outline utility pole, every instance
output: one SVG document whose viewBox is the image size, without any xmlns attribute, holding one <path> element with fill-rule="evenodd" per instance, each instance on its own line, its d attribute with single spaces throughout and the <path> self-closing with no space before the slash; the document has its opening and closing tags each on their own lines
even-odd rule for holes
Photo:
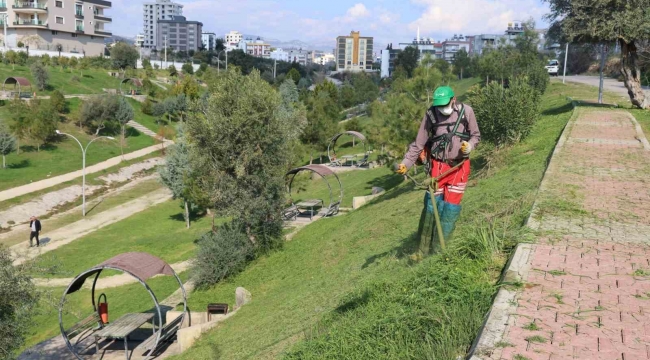
<svg viewBox="0 0 650 360">
<path fill-rule="evenodd" d="M 167 57 L 167 37 L 165 34 L 164 38 L 165 50 L 164 48 L 165 52 L 165 68 L 168 68 Z"/>
<path fill-rule="evenodd" d="M 599 90 L 598 103 L 601 104 L 603 103 L 603 96 L 604 76 L 605 55 L 605 45 L 601 43 L 601 53 L 600 74 L 600 79 Z"/>
<path fill-rule="evenodd" d="M 227 72 L 228 69 L 228 52 L 226 48 L 225 53 L 226 66 L 225 68 Z"/>
<path fill-rule="evenodd" d="M 564 67 L 563 72 L 563 84 L 565 84 L 566 75 L 567 67 L 568 55 L 569 49 L 569 45 L 568 41 L 566 45 L 565 56 L 565 60 L 563 66 Z"/>
<path fill-rule="evenodd" d="M 6 44 L 7 38 L 7 29 L 8 15 L 6 12 L 3 17 L 4 32 L 4 36 L 3 41 L 5 54 L 7 51 L 7 42 Z"/>
<path fill-rule="evenodd" d="M 273 76 L 274 80 L 276 78 L 277 66 L 277 59 L 274 59 L 274 65 Z"/>
</svg>

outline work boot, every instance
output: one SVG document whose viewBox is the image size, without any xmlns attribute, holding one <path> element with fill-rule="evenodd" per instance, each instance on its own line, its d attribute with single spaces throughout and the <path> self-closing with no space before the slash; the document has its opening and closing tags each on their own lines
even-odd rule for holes
<svg viewBox="0 0 650 360">
<path fill-rule="evenodd" d="M 443 235 L 447 245 L 448 245 L 455 227 L 455 225 L 460 215 L 462 209 L 461 205 L 452 204 L 444 201 L 444 210 L 441 216 L 441 224 L 443 232 Z"/>
<path fill-rule="evenodd" d="M 434 237 L 436 237 L 436 231 L 434 209 L 431 199 L 431 194 L 427 191 L 425 194 L 423 208 L 419 226 L 418 235 L 420 242 L 419 250 L 421 256 L 428 256 L 430 253 L 432 248 L 431 246 L 434 241 Z M 439 215 L 442 216 L 443 204 L 442 196 L 436 196 L 435 199 Z"/>
</svg>

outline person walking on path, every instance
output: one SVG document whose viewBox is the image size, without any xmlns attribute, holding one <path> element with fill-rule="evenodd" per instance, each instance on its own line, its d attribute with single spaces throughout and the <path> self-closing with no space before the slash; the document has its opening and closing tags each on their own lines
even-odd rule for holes
<svg viewBox="0 0 650 360">
<path fill-rule="evenodd" d="M 30 219 L 30 231 L 31 229 L 30 238 L 30 247 L 33 247 L 33 240 L 35 237 L 36 241 L 36 247 L 40 246 L 39 238 L 39 234 L 42 228 L 41 227 L 41 223 L 37 218 L 36 216 L 32 216 Z"/>
<path fill-rule="evenodd" d="M 402 162 L 397 168 L 397 173 L 404 175 L 419 160 L 428 166 L 431 177 L 437 177 L 450 171 L 445 177 L 439 180 L 439 188 L 435 194 L 425 193 L 424 206 L 418 232 L 422 243 L 430 241 L 429 249 L 434 252 L 438 250 L 439 246 L 436 233 L 431 196 L 434 196 L 438 210 L 444 239 L 450 238 L 461 211 L 461 204 L 470 172 L 470 166 L 469 155 L 482 139 L 473 109 L 469 106 L 458 102 L 452 88 L 444 86 L 436 89 L 433 96 L 433 103 L 426 113 L 421 123 L 415 142 L 411 144 Z M 459 167 L 451 171 L 455 166 Z"/>
</svg>

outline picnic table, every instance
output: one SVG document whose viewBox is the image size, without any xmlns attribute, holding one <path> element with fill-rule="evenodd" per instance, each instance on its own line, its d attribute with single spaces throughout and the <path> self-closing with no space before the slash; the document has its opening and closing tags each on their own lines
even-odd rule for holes
<svg viewBox="0 0 650 360">
<path fill-rule="evenodd" d="M 351 165 L 355 165 L 354 164 L 357 158 L 357 155 L 345 155 L 340 157 L 344 160 L 344 165 L 350 162 Z"/>
<path fill-rule="evenodd" d="M 306 209 L 310 209 L 310 220 L 313 220 L 314 210 L 314 208 L 321 204 L 321 208 L 324 204 L 323 200 L 319 199 L 312 199 L 310 200 L 305 200 L 295 205 L 299 208 Z"/>
<path fill-rule="evenodd" d="M 128 336 L 146 323 L 153 319 L 154 314 L 150 313 L 128 313 L 117 320 L 104 327 L 103 329 L 95 333 L 97 355 L 99 352 L 98 340 L 101 338 L 108 339 L 124 339 L 125 358 L 128 360 L 130 359 L 128 352 Z M 155 326 L 154 328 L 154 334 L 155 332 Z"/>
</svg>

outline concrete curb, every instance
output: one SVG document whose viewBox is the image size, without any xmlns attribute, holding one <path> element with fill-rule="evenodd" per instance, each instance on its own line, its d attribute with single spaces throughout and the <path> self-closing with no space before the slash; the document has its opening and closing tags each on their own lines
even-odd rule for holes
<svg viewBox="0 0 650 360">
<path fill-rule="evenodd" d="M 506 286 L 507 284 L 522 283 L 527 280 L 530 269 L 530 262 L 536 250 L 536 245 L 521 243 L 517 247 L 514 253 L 506 266 L 506 270 L 503 274 L 500 282 L 503 286 L 498 291 L 484 324 L 479 333 L 466 359 L 476 360 L 500 359 L 502 350 L 498 345 L 503 339 L 509 327 L 511 318 L 517 308 L 517 299 L 518 289 Z M 565 145 L 577 118 L 581 113 L 577 106 L 577 102 L 572 100 L 573 112 L 556 145 L 537 192 L 536 198 L 526 225 L 533 230 L 539 230 L 540 222 L 534 218 L 539 206 L 539 193 L 548 186 L 549 178 L 553 174 L 558 155 Z"/>
</svg>

